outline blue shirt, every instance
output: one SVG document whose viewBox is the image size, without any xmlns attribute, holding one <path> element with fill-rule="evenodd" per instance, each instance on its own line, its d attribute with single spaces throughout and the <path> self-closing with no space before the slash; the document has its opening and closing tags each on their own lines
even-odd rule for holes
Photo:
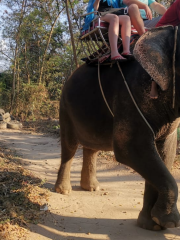
<svg viewBox="0 0 180 240">
<path fill-rule="evenodd" d="M 156 1 L 154 0 L 138 0 L 141 2 L 149 6 L 154 2 Z M 138 10 L 140 11 L 141 16 L 143 19 L 147 19 L 145 10 L 143 9 Z M 126 6 L 123 2 L 123 0 L 120 0 L 120 7 L 126 7 Z"/>
</svg>

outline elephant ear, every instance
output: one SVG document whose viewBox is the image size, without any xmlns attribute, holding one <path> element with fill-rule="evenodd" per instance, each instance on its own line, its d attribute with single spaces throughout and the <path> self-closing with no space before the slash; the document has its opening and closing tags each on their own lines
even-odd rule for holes
<svg viewBox="0 0 180 240">
<path fill-rule="evenodd" d="M 140 37 L 135 46 L 133 53 L 136 59 L 152 78 L 160 87 L 163 91 L 167 90 L 169 85 L 172 80 L 173 77 L 172 72 L 172 62 L 174 42 L 174 27 L 172 26 L 164 26 L 166 27 L 162 27 L 154 28 L 148 31 Z"/>
</svg>

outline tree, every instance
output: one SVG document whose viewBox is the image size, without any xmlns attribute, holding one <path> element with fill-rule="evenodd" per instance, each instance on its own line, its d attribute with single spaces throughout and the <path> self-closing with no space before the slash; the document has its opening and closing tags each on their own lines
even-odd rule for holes
<svg viewBox="0 0 180 240">
<path fill-rule="evenodd" d="M 74 59 L 77 69 L 79 66 L 77 58 L 76 51 L 76 50 L 75 46 L 73 33 L 71 21 L 69 11 L 68 4 L 69 6 L 68 2 L 70 1 L 66 0 L 65 0 L 66 10 L 68 21 L 69 25 L 69 29 L 71 38 L 71 42 L 73 49 Z"/>
<path fill-rule="evenodd" d="M 12 73 L 12 93 L 11 110 L 16 106 L 12 103 L 15 101 L 18 106 L 17 101 L 21 101 L 18 96 L 25 89 L 27 94 L 28 89 L 34 89 L 26 87 L 26 85 L 39 85 L 43 84 L 47 89 L 49 93 L 49 96 L 52 100 L 59 96 L 64 83 L 72 72 L 80 63 L 80 58 L 82 57 L 82 53 L 78 38 L 79 33 L 77 17 L 78 13 L 83 9 L 79 7 L 83 0 L 70 2 L 69 0 L 2 0 L 2 3 L 7 7 L 2 18 L 1 25 L 3 32 L 3 37 L 7 45 L 8 52 L 0 48 L 0 52 L 4 57 L 8 58 L 11 64 L 9 68 L 9 73 Z M 33 94 L 32 90 L 29 94 Z"/>
</svg>

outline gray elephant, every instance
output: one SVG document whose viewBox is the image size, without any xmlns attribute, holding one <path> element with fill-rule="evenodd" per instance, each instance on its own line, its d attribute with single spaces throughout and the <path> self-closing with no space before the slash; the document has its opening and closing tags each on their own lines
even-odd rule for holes
<svg viewBox="0 0 180 240">
<path fill-rule="evenodd" d="M 138 41 L 135 47 L 134 53 L 138 61 L 122 63 L 121 66 L 123 73 L 136 102 L 147 122 L 147 124 L 135 106 L 127 90 L 120 72 L 116 64 L 111 67 L 105 66 L 101 66 L 100 70 L 102 86 L 108 103 L 114 115 L 113 118 L 103 99 L 98 82 L 98 71 L 97 67 L 83 65 L 75 71 L 65 85 L 63 91 L 60 107 L 61 142 L 62 148 L 62 159 L 55 187 L 56 191 L 63 194 L 67 194 L 71 191 L 70 176 L 70 169 L 73 157 L 80 143 L 83 147 L 83 165 L 81 175 L 81 187 L 86 190 L 96 190 L 100 187 L 96 177 L 96 159 L 98 150 L 108 151 L 113 150 L 117 161 L 131 167 L 141 175 L 145 180 L 145 187 L 143 207 L 138 218 L 138 225 L 143 228 L 151 230 L 160 230 L 166 228 L 172 228 L 180 225 L 180 216 L 176 205 L 178 197 L 178 188 L 176 183 L 169 170 L 170 170 L 176 154 L 177 134 L 176 130 L 179 124 L 180 108 L 180 41 L 177 42 L 175 67 L 176 78 L 175 87 L 175 108 L 172 107 L 173 96 L 172 63 L 174 44 L 174 28 L 170 26 L 169 27 L 154 29 L 143 35 Z M 151 75 L 159 86 L 159 96 L 157 100 L 152 100 L 149 96 L 151 81 Z M 177 34 L 177 39 L 180 39 L 180 30 Z M 152 129 L 155 135 L 155 139 L 152 131 Z"/>
</svg>

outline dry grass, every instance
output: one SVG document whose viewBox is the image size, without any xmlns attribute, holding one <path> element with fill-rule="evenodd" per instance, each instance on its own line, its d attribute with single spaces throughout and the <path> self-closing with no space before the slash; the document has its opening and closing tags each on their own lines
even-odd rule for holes
<svg viewBox="0 0 180 240">
<path fill-rule="evenodd" d="M 0 213 L 0 240 L 25 239 L 28 232 L 28 223 L 38 223 L 45 212 L 40 210 L 40 206 L 48 202 L 49 190 L 42 188 L 42 180 L 34 176 L 28 171 L 23 168 L 19 163 L 18 158 L 14 157 L 10 150 L 6 150 L 0 149 Z"/>
<path fill-rule="evenodd" d="M 59 137 L 60 133 L 60 129 L 59 122 L 58 120 L 47 119 L 46 117 L 46 119 L 42 119 L 35 121 L 24 121 L 23 124 L 23 130 L 39 133 L 41 133 L 55 136 Z"/>
</svg>

